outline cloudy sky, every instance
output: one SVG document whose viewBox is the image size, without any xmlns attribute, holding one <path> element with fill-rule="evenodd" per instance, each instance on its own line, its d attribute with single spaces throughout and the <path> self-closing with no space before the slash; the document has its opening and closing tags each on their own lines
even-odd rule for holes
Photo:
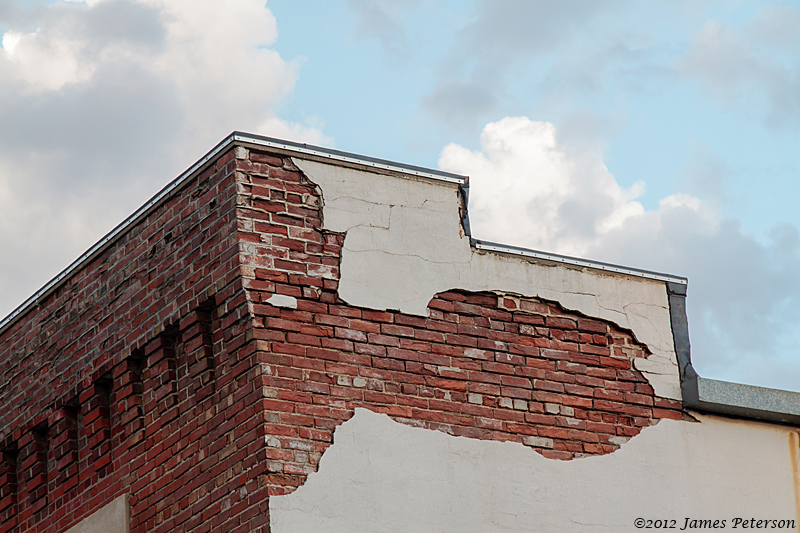
<svg viewBox="0 0 800 533">
<path fill-rule="evenodd" d="M 800 149 L 800 5 L 794 2 L 725 1 L 461 0 L 238 0 L 110 0 L 64 1 L 0 0 L 0 317 L 8 313 L 233 129 L 265 134 L 470 175 L 472 232 L 479 238 L 688 276 L 690 330 L 695 366 L 703 376 L 800 391 L 800 263 Z"/>
</svg>

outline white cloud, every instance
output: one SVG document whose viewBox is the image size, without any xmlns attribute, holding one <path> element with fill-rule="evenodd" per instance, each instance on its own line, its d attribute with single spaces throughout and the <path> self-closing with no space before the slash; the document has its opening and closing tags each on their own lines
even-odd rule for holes
<svg viewBox="0 0 800 533">
<path fill-rule="evenodd" d="M 399 55 L 408 43 L 408 36 L 403 23 L 403 16 L 411 8 L 418 8 L 421 0 L 348 0 L 348 6 L 357 13 L 356 30 L 357 36 L 368 39 L 375 38 L 380 42 L 384 49 L 393 54 Z"/>
<path fill-rule="evenodd" d="M 673 75 L 662 64 L 663 43 L 656 42 L 653 29 L 664 7 L 650 5 L 644 10 L 628 0 L 601 2 L 582 0 L 476 0 L 469 18 L 454 35 L 449 51 L 437 64 L 438 81 L 421 100 L 422 107 L 443 124 L 457 130 L 471 130 L 491 118 L 517 112 L 530 113 L 531 109 L 549 116 L 563 112 L 565 119 L 597 108 L 596 99 L 601 98 L 606 106 L 613 104 L 628 92 L 641 92 L 647 81 Z"/>
<path fill-rule="evenodd" d="M 22 37 L 22 35 L 18 33 L 11 32 L 7 32 L 3 34 L 2 42 L 2 46 L 4 50 L 8 55 L 13 54 L 14 49 Z"/>
<path fill-rule="evenodd" d="M 5 69 L 12 79 L 22 81 L 30 91 L 51 91 L 58 90 L 66 84 L 87 81 L 94 72 L 93 65 L 82 61 L 80 57 L 80 41 L 76 39 L 53 38 L 40 30 L 25 34 L 9 32 L 8 44 L 4 34 L 3 47 L 7 52 L 7 60 L 9 64 Z"/>
<path fill-rule="evenodd" d="M 100 0 L 38 4 L 30 10 L 19 0 L 0 9 L 0 27 L 5 29 L 0 57 L 0 248 L 0 315 L 4 315 L 232 130 L 241 130 L 314 143 L 330 143 L 315 125 L 289 123 L 276 114 L 277 107 L 292 92 L 299 68 L 270 48 L 278 37 L 276 20 L 261 0 L 245 0 L 223 4 L 182 0 Z"/>
<path fill-rule="evenodd" d="M 737 105 L 740 110 L 748 114 L 758 113 L 762 115 L 768 127 L 784 127 L 800 120 L 800 40 L 796 27 L 800 20 L 800 9 L 788 6 L 768 6 L 760 9 L 757 15 L 739 28 L 711 19 L 694 37 L 686 53 L 673 62 L 673 67 L 684 79 L 699 81 L 712 96 L 729 105 Z"/>
<path fill-rule="evenodd" d="M 701 375 L 796 389 L 795 377 L 800 376 L 800 361 L 795 344 L 800 305 L 800 234 L 795 226 L 785 225 L 774 228 L 763 242 L 744 232 L 737 220 L 723 217 L 715 206 L 689 194 L 674 194 L 661 199 L 658 209 L 646 211 L 636 198 L 643 193 L 644 183 L 627 190 L 620 187 L 603 162 L 603 152 L 562 144 L 553 125 L 520 117 L 508 117 L 484 127 L 480 151 L 471 151 L 452 143 L 443 150 L 438 164 L 442 169 L 470 175 L 470 222 L 476 238 L 687 276 L 690 280 L 688 304 L 694 359 Z"/>
<path fill-rule="evenodd" d="M 481 136 L 482 151 L 474 152 L 451 143 L 443 150 L 439 163 L 442 168 L 471 175 L 470 210 L 475 230 L 484 238 L 505 243 L 511 235 L 516 243 L 533 248 L 547 248 L 564 253 L 582 255 L 601 237 L 630 218 L 642 214 L 645 208 L 634 200 L 644 192 L 644 184 L 640 182 L 630 189 L 620 188 L 600 157 L 591 151 L 570 157 L 557 141 L 555 128 L 551 123 L 533 121 L 525 117 L 508 117 L 485 127 Z"/>
</svg>

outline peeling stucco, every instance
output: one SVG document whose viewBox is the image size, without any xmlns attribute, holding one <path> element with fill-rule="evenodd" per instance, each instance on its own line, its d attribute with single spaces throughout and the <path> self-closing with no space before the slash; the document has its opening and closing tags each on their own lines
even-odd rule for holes
<svg viewBox="0 0 800 533">
<path fill-rule="evenodd" d="M 664 282 L 590 269 L 548 264 L 516 256 L 475 250 L 462 230 L 459 211 L 460 199 L 457 186 L 450 183 L 378 174 L 296 158 L 292 160 L 322 192 L 324 230 L 347 232 L 342 253 L 339 296 L 349 304 L 378 309 L 393 309 L 424 316 L 429 302 L 436 293 L 452 289 L 506 292 L 556 301 L 566 309 L 613 322 L 623 328 L 631 330 L 638 340 L 648 346 L 653 355 L 636 361 L 636 367 L 648 378 L 657 395 L 681 400 L 679 376 L 670 323 L 668 296 Z"/>
<path fill-rule="evenodd" d="M 270 516 L 272 533 L 372 531 L 376 532 L 429 531 L 491 532 L 496 531 L 635 531 L 634 519 L 675 520 L 677 530 L 683 527 L 685 519 L 725 520 L 729 529 L 733 518 L 798 519 L 795 507 L 794 477 L 790 453 L 793 431 L 785 427 L 700 415 L 701 424 L 667 420 L 646 429 L 615 453 L 567 462 L 546 459 L 521 444 L 470 439 L 411 427 L 392 421 L 389 417 L 358 408 L 354 417 L 335 430 L 334 443 L 321 459 L 318 473 L 310 475 L 305 484 L 290 495 L 270 497 Z"/>
</svg>

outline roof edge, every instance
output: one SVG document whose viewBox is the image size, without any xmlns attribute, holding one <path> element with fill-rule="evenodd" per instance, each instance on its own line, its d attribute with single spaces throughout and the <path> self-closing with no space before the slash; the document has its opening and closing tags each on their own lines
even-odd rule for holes
<svg viewBox="0 0 800 533">
<path fill-rule="evenodd" d="M 400 173 L 408 175 L 453 183 L 463 187 L 468 187 L 469 177 L 437 170 L 394 162 L 316 146 L 236 131 L 226 137 L 177 177 L 165 186 L 132 214 L 120 223 L 27 299 L 14 309 L 0 321 L 0 336 L 32 307 L 62 286 L 73 273 L 111 246 L 126 229 L 136 223 L 169 198 L 182 184 L 214 161 L 225 149 L 238 144 L 247 144 L 265 148 L 270 148 L 299 155 L 308 155 L 320 158 Z"/>
<path fill-rule="evenodd" d="M 235 131 L 225 138 L 108 233 L 4 318 L 0 322 L 0 335 L 4 332 L 36 304 L 62 286 L 72 274 L 112 245 L 127 229 L 149 214 L 164 202 L 189 179 L 215 161 L 222 152 L 233 145 L 244 144 L 327 160 L 340 162 L 457 184 L 461 188 L 466 208 L 469 181 L 468 177 L 437 170 L 394 162 L 316 146 Z M 702 378 L 692 372 L 681 376 L 684 408 L 702 412 L 758 420 L 800 425 L 800 393 Z M 484 241 L 470 238 L 475 249 L 510 254 L 641 277 L 666 282 L 676 289 L 685 299 L 687 279 L 666 274 Z M 468 213 L 464 211 L 465 228 L 469 234 Z M 692 366 L 687 352 L 688 367 Z"/>
<path fill-rule="evenodd" d="M 476 239 L 471 239 L 473 245 L 476 249 L 534 258 L 565 264 L 589 268 L 659 281 L 675 283 L 681 285 L 688 285 L 688 278 L 630 267 L 621 266 L 614 264 L 551 253 Z"/>
<path fill-rule="evenodd" d="M 0 335 L 31 307 L 61 286 L 72 273 L 104 251 L 109 246 L 130 226 L 135 224 L 163 202 L 187 180 L 213 162 L 222 151 L 233 145 L 242 145 L 270 149 L 294 155 L 309 156 L 319 160 L 343 163 L 445 182 L 458 185 L 463 197 L 464 208 L 462 222 L 473 246 L 479 250 L 491 251 L 529 257 L 662 281 L 686 285 L 686 278 L 644 270 L 544 252 L 474 239 L 470 235 L 467 205 L 469 177 L 443 171 L 405 164 L 312 145 L 241 132 L 234 131 L 176 178 L 169 183 L 132 214 L 120 223 L 85 252 L 0 321 Z"/>
<path fill-rule="evenodd" d="M 261 147 L 271 148 L 298 154 L 314 156 L 321 159 L 354 164 L 366 167 L 397 172 L 408 175 L 449 182 L 464 186 L 468 185 L 469 180 L 468 176 L 391 161 L 317 146 L 309 144 L 289 141 L 258 135 L 234 131 L 232 135 L 234 141 L 252 144 Z"/>
<path fill-rule="evenodd" d="M 703 378 L 698 376 L 692 389 L 694 396 L 685 400 L 684 408 L 706 413 L 777 423 L 800 425 L 800 393 L 789 391 Z"/>
</svg>

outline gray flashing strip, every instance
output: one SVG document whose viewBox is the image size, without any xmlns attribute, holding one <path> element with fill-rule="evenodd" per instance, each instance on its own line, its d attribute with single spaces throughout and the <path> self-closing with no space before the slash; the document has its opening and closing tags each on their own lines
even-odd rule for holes
<svg viewBox="0 0 800 533">
<path fill-rule="evenodd" d="M 687 278 L 627 267 L 606 263 L 539 251 L 518 247 L 474 239 L 472 239 L 472 244 L 476 249 L 517 255 L 577 266 L 595 269 L 649 279 L 683 285 L 687 285 Z"/>
<path fill-rule="evenodd" d="M 768 422 L 800 425 L 800 393 L 708 379 L 699 376 L 692 366 L 686 306 L 687 285 L 668 282 L 667 288 L 674 345 L 678 363 L 681 386 L 682 402 L 684 408 L 707 413 Z"/>
<path fill-rule="evenodd" d="M 453 183 L 460 185 L 467 185 L 469 180 L 467 176 L 384 160 L 302 143 L 298 143 L 262 136 L 238 132 L 233 132 L 233 141 L 252 144 L 257 146 L 289 151 L 294 153 L 313 156 L 334 161 L 350 163 L 368 167 L 403 173 L 409 175 Z"/>
<path fill-rule="evenodd" d="M 696 384 L 695 397 L 684 401 L 685 408 L 707 413 L 772 422 L 800 425 L 800 393 L 715 380 L 697 377 Z"/>
<path fill-rule="evenodd" d="M 670 315 L 670 319 L 675 352 L 677 357 L 681 387 L 682 398 L 685 406 L 687 399 L 696 398 L 698 376 L 691 362 L 691 351 L 688 327 L 688 319 L 686 311 L 686 305 L 687 285 L 666 282 Z"/>
</svg>

